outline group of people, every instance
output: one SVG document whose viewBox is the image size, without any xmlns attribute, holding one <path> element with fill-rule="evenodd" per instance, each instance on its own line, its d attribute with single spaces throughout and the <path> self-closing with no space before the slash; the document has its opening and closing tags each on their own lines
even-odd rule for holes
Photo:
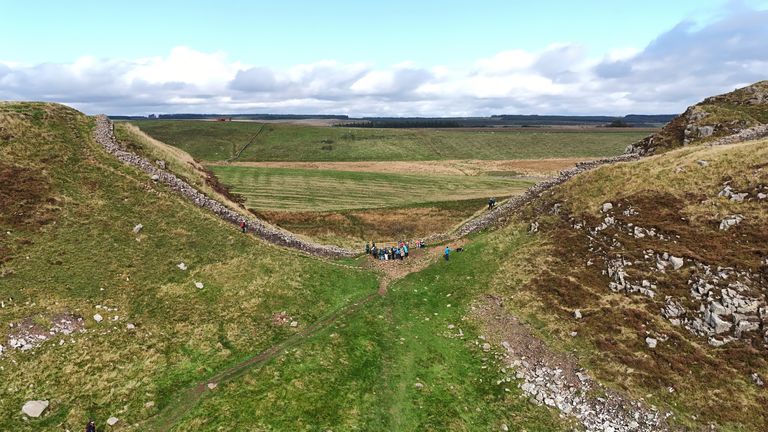
<svg viewBox="0 0 768 432">
<path fill-rule="evenodd" d="M 393 246 L 388 246 L 378 247 L 375 242 L 366 243 L 365 250 L 366 254 L 369 254 L 373 257 L 380 260 L 403 260 L 409 256 L 410 248 L 411 247 L 410 242 L 399 241 L 399 243 Z M 414 247 L 419 248 L 425 247 L 424 243 L 420 240 L 416 240 L 414 243 Z"/>
</svg>

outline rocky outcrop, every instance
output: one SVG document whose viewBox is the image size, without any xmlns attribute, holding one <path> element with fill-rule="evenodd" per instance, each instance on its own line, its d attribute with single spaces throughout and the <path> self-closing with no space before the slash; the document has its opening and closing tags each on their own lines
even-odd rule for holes
<svg viewBox="0 0 768 432">
<path fill-rule="evenodd" d="M 752 85 L 721 95 L 708 98 L 698 104 L 687 108 L 685 112 L 675 118 L 659 132 L 628 146 L 625 153 L 630 154 L 648 155 L 678 147 L 701 143 L 712 145 L 724 145 L 768 137 L 768 85 L 768 81 L 762 81 Z"/>
<path fill-rule="evenodd" d="M 230 223 L 237 225 L 244 221 L 248 226 L 248 230 L 267 241 L 278 245 L 293 248 L 314 255 L 328 257 L 349 257 L 357 255 L 353 251 L 334 246 L 316 244 L 298 238 L 292 234 L 275 228 L 254 217 L 247 217 L 227 207 L 221 203 L 199 191 L 190 184 L 152 162 L 123 148 L 115 138 L 112 123 L 105 115 L 96 116 L 96 127 L 94 131 L 94 137 L 97 143 L 104 147 L 106 151 L 125 164 L 135 167 L 149 175 L 152 180 L 165 185 L 170 189 L 202 208 L 210 211 L 220 218 Z"/>
</svg>

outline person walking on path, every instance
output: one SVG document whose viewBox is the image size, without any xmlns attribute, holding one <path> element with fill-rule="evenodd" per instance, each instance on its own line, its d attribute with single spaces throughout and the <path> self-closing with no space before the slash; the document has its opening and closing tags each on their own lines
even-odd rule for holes
<svg viewBox="0 0 768 432">
<path fill-rule="evenodd" d="M 371 253 L 371 248 L 369 243 L 366 243 L 365 248 L 365 254 L 367 255 Z"/>
<path fill-rule="evenodd" d="M 444 253 L 444 257 L 445 261 L 449 261 L 449 257 L 451 250 L 449 246 L 446 246 Z"/>
<path fill-rule="evenodd" d="M 240 226 L 242 233 L 246 233 L 247 229 L 247 226 L 245 220 L 241 221 Z"/>
</svg>

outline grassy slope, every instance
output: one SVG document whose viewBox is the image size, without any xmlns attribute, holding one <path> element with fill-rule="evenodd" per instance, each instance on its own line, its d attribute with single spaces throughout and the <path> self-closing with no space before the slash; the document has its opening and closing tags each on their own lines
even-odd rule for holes
<svg viewBox="0 0 768 432">
<path fill-rule="evenodd" d="M 581 362 L 605 383 L 656 403 L 676 414 L 677 421 L 695 429 L 713 423 L 718 430 L 766 430 L 768 402 L 764 390 L 751 383 L 750 373 L 768 374 L 765 346 L 758 336 L 753 342 L 737 342 L 715 349 L 683 328 L 674 327 L 659 315 L 666 295 L 684 296 L 689 291 L 687 271 L 643 274 L 629 267 L 632 278 L 647 278 L 661 287 L 654 300 L 641 295 L 614 294 L 609 290 L 600 255 L 590 252 L 588 238 L 571 228 L 569 219 L 596 221 L 599 207 L 604 201 L 635 208 L 640 216 L 629 219 L 638 225 L 681 236 L 674 243 L 648 239 L 639 240 L 619 235 L 626 260 L 643 260 L 643 250 L 650 248 L 716 266 L 766 270 L 759 260 L 768 255 L 765 227 L 768 223 L 768 203 L 755 201 L 736 203 L 717 197 L 724 181 L 731 179 L 734 189 L 753 192 L 755 186 L 768 184 L 768 140 L 754 143 L 720 147 L 693 147 L 676 150 L 647 160 L 601 168 L 566 183 L 531 206 L 517 219 L 526 223 L 507 226 L 494 235 L 496 250 L 504 250 L 505 237 L 519 234 L 534 220 L 540 221 L 540 232 L 524 247 L 504 256 L 494 251 L 488 253 L 501 259 L 500 272 L 489 289 L 503 299 L 508 311 L 525 319 L 553 348 L 576 352 Z M 719 220 L 726 214 L 743 214 L 746 220 L 736 229 L 725 232 L 718 230 Z M 643 341 L 647 334 L 668 334 L 669 338 L 650 351 Z M 554 202 L 563 204 L 559 217 L 550 213 Z M 577 321 L 573 319 L 573 309 L 581 309 L 585 319 Z M 591 267 L 584 264 L 589 258 L 596 263 Z M 704 168 L 697 160 L 710 161 Z M 569 335 L 573 330 L 579 333 L 575 339 Z"/>
<path fill-rule="evenodd" d="M 487 199 L 463 200 L 435 202 L 423 202 L 410 206 L 395 208 L 330 212 L 300 212 L 266 211 L 256 212 L 260 217 L 292 232 L 298 233 L 314 238 L 323 243 L 337 244 L 359 249 L 364 243 L 373 241 L 380 245 L 399 239 L 411 239 L 424 238 L 435 232 L 448 232 L 463 221 L 486 208 Z"/>
<path fill-rule="evenodd" d="M 0 430 L 24 430 L 81 429 L 89 416 L 101 423 L 112 414 L 120 418 L 124 426 L 153 415 L 179 390 L 294 333 L 296 329 L 272 324 L 272 313 L 285 311 L 303 326 L 378 288 L 375 276 L 369 273 L 342 267 L 272 247 L 240 233 L 109 157 L 90 139 L 92 121 L 69 108 L 47 104 L 0 104 L 0 171 L 3 175 L 0 253 L 0 296 L 5 306 L 0 311 L 0 343 L 7 346 L 6 337 L 13 329 L 8 325 L 28 318 L 46 332 L 53 315 L 68 312 L 84 316 L 87 332 L 55 337 L 31 352 L 7 351 L 0 359 Z M 27 421 L 19 410 L 28 399 L 47 399 L 52 403 L 42 418 Z M 138 236 L 131 231 L 138 222 L 145 226 Z M 98 325 L 91 317 L 98 312 L 106 319 Z M 182 260 L 190 267 L 186 272 L 175 267 Z M 196 280 L 205 283 L 203 290 L 194 287 Z M 147 401 L 155 401 L 154 408 L 143 408 Z M 126 329 L 127 322 L 137 325 L 135 330 Z M 97 304 L 115 309 L 109 313 Z"/>
<path fill-rule="evenodd" d="M 466 131 L 337 128 L 274 124 L 268 124 L 252 146 L 244 151 L 239 160 L 246 161 L 358 161 L 474 159 L 527 159 L 573 157 L 599 157 L 620 154 L 627 145 L 647 135 L 644 131 L 579 132 L 560 130 L 548 132 L 519 130 L 513 131 L 490 131 L 486 132 Z M 162 121 L 134 122 L 144 131 L 155 138 L 184 150 L 199 160 L 226 160 L 251 139 L 261 126 L 257 123 L 234 122 Z"/>
<path fill-rule="evenodd" d="M 533 182 L 510 179 L 490 177 L 450 176 L 429 176 L 326 170 L 245 167 L 239 166 L 212 166 L 212 170 L 223 183 L 231 185 L 234 192 L 245 197 L 247 207 L 258 210 L 310 211 L 324 211 L 392 207 L 400 207 L 423 202 L 433 201 L 437 198 L 444 201 L 519 194 Z"/>
<path fill-rule="evenodd" d="M 499 430 L 504 423 L 512 430 L 551 431 L 567 429 L 551 412 L 530 404 L 517 387 L 511 370 L 503 372 L 492 354 L 483 353 L 478 346 L 478 330 L 465 318 L 479 286 L 488 285 L 498 268 L 497 261 L 487 259 L 485 241 L 481 239 L 447 263 L 440 260 L 428 268 L 391 286 L 388 295 L 369 304 L 359 313 L 318 334 L 305 345 L 290 350 L 283 356 L 208 394 L 174 431 L 230 430 L 236 425 L 251 424 L 257 430 L 289 430 L 442 431 Z M 526 241 L 525 234 L 507 238 L 506 250 L 513 250 Z M 415 387 L 416 382 L 425 385 L 421 391 Z M 512 375 L 511 382 L 498 382 Z"/>
</svg>

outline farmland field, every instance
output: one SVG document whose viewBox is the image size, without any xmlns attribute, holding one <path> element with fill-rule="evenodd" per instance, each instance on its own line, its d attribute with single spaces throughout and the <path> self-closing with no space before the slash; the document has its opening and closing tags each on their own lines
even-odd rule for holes
<svg viewBox="0 0 768 432">
<path fill-rule="evenodd" d="M 310 211 L 323 211 L 399 207 L 432 201 L 448 201 L 519 194 L 534 182 L 498 177 L 474 176 L 429 176 L 383 173 L 353 172 L 347 171 L 249 167 L 233 166 L 212 166 L 211 169 L 221 181 L 230 186 L 234 192 L 245 197 L 247 207 L 258 210 Z"/>
<path fill-rule="evenodd" d="M 161 141 L 185 150 L 198 160 L 217 161 L 229 159 L 258 133 L 257 137 L 237 160 L 244 161 L 413 161 L 463 159 L 497 160 L 612 156 L 621 153 L 626 146 L 650 134 L 648 129 L 627 130 L 597 129 L 541 129 L 527 130 L 523 128 L 486 130 L 378 129 L 319 127 L 290 124 L 263 124 L 251 122 L 229 122 L 148 120 L 134 123 L 144 132 Z"/>
<path fill-rule="evenodd" d="M 503 198 L 520 194 L 537 181 L 549 177 L 584 160 L 621 154 L 627 145 L 651 133 L 649 129 L 568 128 L 387 129 L 349 128 L 286 123 L 222 122 L 175 120 L 134 121 L 137 129 L 126 123 L 118 123 L 117 133 L 136 145 L 145 134 L 188 153 L 207 168 L 225 186 L 244 199 L 244 205 L 260 217 L 275 225 L 322 242 L 358 248 L 362 242 L 426 237 L 433 233 L 448 231 L 483 209 L 489 197 Z"/>
</svg>

